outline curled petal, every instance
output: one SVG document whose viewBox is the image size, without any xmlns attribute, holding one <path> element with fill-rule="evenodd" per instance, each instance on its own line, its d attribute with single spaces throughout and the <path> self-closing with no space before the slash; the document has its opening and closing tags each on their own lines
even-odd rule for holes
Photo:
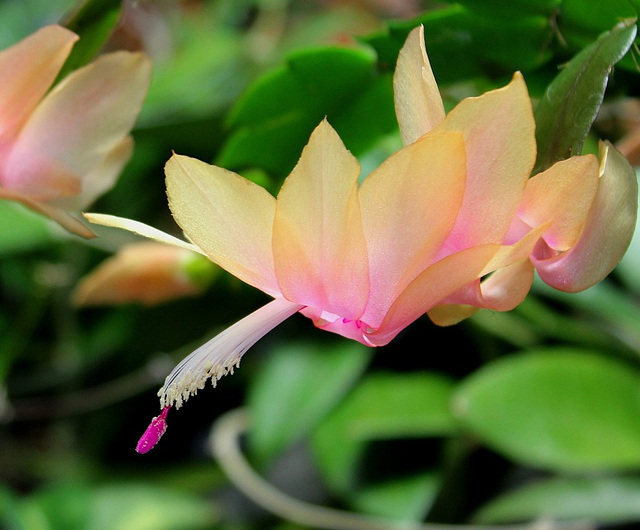
<svg viewBox="0 0 640 530">
<path fill-rule="evenodd" d="M 10 134 L 13 129 L 19 126 L 35 107 L 51 86 L 70 52 L 74 43 L 79 38 L 76 34 L 60 26 L 53 25 L 42 28 L 20 42 L 0 53 L 0 71 L 4 80 L 0 85 L 0 137 Z"/>
<path fill-rule="evenodd" d="M 0 187 L 0 198 L 17 202 L 38 213 L 50 218 L 66 230 L 81 237 L 88 239 L 95 237 L 95 234 L 83 223 L 67 212 L 61 209 L 46 203 L 38 201 L 29 196 L 10 189 Z"/>
<path fill-rule="evenodd" d="M 517 72 L 509 85 L 486 93 L 478 97 L 465 99 L 452 110 L 436 131 L 451 131 L 463 134 L 466 148 L 468 173 L 464 200 L 458 219 L 446 244 L 454 249 L 461 249 L 485 243 L 502 243 L 505 235 L 517 210 L 526 184 L 534 165 L 536 155 L 535 126 L 530 98 L 522 75 Z"/>
<path fill-rule="evenodd" d="M 534 276 L 534 268 L 529 259 L 527 258 L 496 271 L 483 281 L 477 280 L 465 289 L 449 298 L 460 302 L 454 304 L 448 303 L 436 306 L 428 312 L 428 316 L 436 324 L 442 326 L 453 325 L 471 316 L 481 308 L 499 311 L 509 311 L 521 303 L 530 291 Z"/>
<path fill-rule="evenodd" d="M 443 102 L 427 56 L 424 40 L 424 29 L 422 25 L 412 30 L 399 54 L 394 77 L 394 97 L 396 113 L 402 138 L 405 145 L 410 144 L 440 124 L 445 119 L 445 112 Z"/>
<path fill-rule="evenodd" d="M 6 186 L 26 190 L 51 189 L 50 174 L 42 169 L 50 165 L 62 168 L 81 181 L 106 160 L 129 133 L 134 123 L 147 90 L 150 76 L 150 63 L 143 53 L 116 52 L 99 57 L 93 62 L 69 75 L 44 98 L 25 123 L 9 153 L 4 167 Z"/>
<path fill-rule="evenodd" d="M 351 319 L 359 319 L 369 296 L 369 277 L 366 246 L 357 191 L 360 167 L 357 161 L 345 147 L 337 134 L 325 119 L 315 130 L 297 165 L 285 181 L 277 197 L 273 234 L 273 248 L 276 273 L 281 291 L 287 299 L 336 313 Z"/>
<path fill-rule="evenodd" d="M 272 245 L 272 235 L 276 201 L 264 188 L 230 171 L 182 155 L 173 155 L 165 167 L 167 191 L 170 207 L 174 217 L 190 240 L 203 250 L 212 261 L 243 281 L 268 293 L 277 294 L 279 289 L 274 270 Z"/>
<path fill-rule="evenodd" d="M 624 156 L 606 141 L 600 145 L 601 173 L 597 193 L 589 212 L 587 222 L 576 244 L 567 251 L 551 257 L 536 255 L 531 259 L 541 279 L 551 286 L 562 291 L 575 292 L 583 290 L 596 284 L 609 274 L 624 254 L 631 240 L 636 222 L 638 203 L 638 187 L 636 174 Z"/>
<path fill-rule="evenodd" d="M 547 244 L 555 250 L 564 251 L 574 245 L 582 231 L 598 188 L 599 175 L 597 159 L 592 155 L 573 157 L 556 163 L 549 169 L 534 176 L 528 181 L 518 213 L 518 217 L 531 227 L 535 227 L 551 220 L 552 224 L 543 236 Z"/>
</svg>

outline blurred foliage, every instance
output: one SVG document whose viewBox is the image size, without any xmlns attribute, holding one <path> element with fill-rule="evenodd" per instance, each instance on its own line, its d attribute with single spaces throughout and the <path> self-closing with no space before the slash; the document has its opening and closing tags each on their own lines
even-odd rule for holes
<svg viewBox="0 0 640 530">
<path fill-rule="evenodd" d="M 146 309 L 135 305 L 77 310 L 69 301 L 77 281 L 134 236 L 104 229 L 96 240 L 83 242 L 17 205 L 0 203 L 0 522 L 7 529 L 300 529 L 256 508 L 236 492 L 211 458 L 206 442 L 210 425 L 224 412 L 246 404 L 253 418 L 247 439 L 247 457 L 265 475 L 288 468 L 284 483 L 298 496 L 363 513 L 409 521 L 493 523 L 532 520 L 542 516 L 587 517 L 606 525 L 639 522 L 640 474 L 639 374 L 640 332 L 640 236 L 612 277 L 581 295 L 561 295 L 539 285 L 524 303 L 510 313 L 482 312 L 454 328 L 437 328 L 422 318 L 388 346 L 375 350 L 317 331 L 306 319 L 294 317 L 256 344 L 236 375 L 205 391 L 169 418 L 170 429 L 160 445 L 145 457 L 134 454 L 135 442 L 157 409 L 156 390 L 173 364 L 210 336 L 263 303 L 264 296 L 223 273 L 203 296 Z M 114 189 L 94 203 L 92 210 L 133 218 L 177 234 L 166 204 L 162 167 L 173 150 L 239 171 L 276 192 L 314 127 L 326 115 L 367 171 L 400 145 L 394 115 L 391 82 L 395 58 L 409 30 L 422 23 L 433 69 L 449 108 L 463 98 L 506 83 L 516 69 L 523 72 L 535 104 L 549 91 L 553 97 L 537 104 L 540 154 L 547 161 L 591 145 L 605 130 L 614 143 L 626 130 L 607 127 L 596 115 L 620 99 L 639 97 L 635 23 L 637 0 L 460 0 L 456 2 L 406 2 L 402 12 L 393 1 L 193 0 L 83 0 L 5 0 L 0 3 L 0 43 L 3 49 L 46 23 L 64 22 L 82 36 L 67 67 L 76 68 L 104 49 L 144 48 L 154 60 L 154 80 L 135 132 L 136 152 Z"/>
</svg>

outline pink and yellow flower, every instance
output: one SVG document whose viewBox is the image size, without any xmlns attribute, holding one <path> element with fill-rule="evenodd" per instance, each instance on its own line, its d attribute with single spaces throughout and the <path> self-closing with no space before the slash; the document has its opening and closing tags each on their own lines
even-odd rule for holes
<svg viewBox="0 0 640 530">
<path fill-rule="evenodd" d="M 45 27 L 0 53 L 0 72 L 4 81 L 0 87 L 0 198 L 16 201 L 53 219 L 69 230 L 85 237 L 94 235 L 86 226 L 67 212 L 86 208 L 94 199 L 112 186 L 131 154 L 133 143 L 129 134 L 139 111 L 149 83 L 150 67 L 148 59 L 142 54 L 121 51 L 103 55 L 90 64 L 70 74 L 50 90 L 78 36 L 63 27 L 53 25 Z"/>
<path fill-rule="evenodd" d="M 436 323 L 447 324 L 461 320 L 480 307 L 506 311 L 519 303 L 530 289 L 535 268 L 551 286 L 573 291 L 596 283 L 611 270 L 626 248 L 635 216 L 636 182 L 622 156 L 605 144 L 601 163 L 592 155 L 572 157 L 530 178 L 536 156 L 535 126 L 531 103 L 523 77 L 518 72 L 507 86 L 461 102 L 447 116 L 429 65 L 420 28 L 411 33 L 400 55 L 395 78 L 396 109 L 405 147 L 390 157 L 359 184 L 360 166 L 325 119 L 313 132 L 296 166 L 286 179 L 277 197 L 233 172 L 176 154 L 166 164 L 166 182 L 171 212 L 191 243 L 184 242 L 133 221 L 88 213 L 88 220 L 125 229 L 201 252 L 230 273 L 275 299 L 212 339 L 181 362 L 167 378 L 159 394 L 162 411 L 140 441 L 139 452 L 149 451 L 165 430 L 167 409 L 180 406 L 210 379 L 214 382 L 237 366 L 244 352 L 266 333 L 294 313 L 301 312 L 318 327 L 373 346 L 385 345 L 407 326 L 427 312 Z"/>
</svg>

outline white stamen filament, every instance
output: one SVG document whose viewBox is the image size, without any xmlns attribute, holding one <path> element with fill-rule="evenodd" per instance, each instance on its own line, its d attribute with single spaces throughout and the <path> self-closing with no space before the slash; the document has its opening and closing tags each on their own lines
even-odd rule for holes
<svg viewBox="0 0 640 530">
<path fill-rule="evenodd" d="M 220 378 L 237 368 L 244 353 L 268 332 L 292 315 L 304 307 L 281 298 L 277 298 L 229 327 L 204 344 L 182 360 L 167 377 L 159 393 L 161 409 L 172 405 L 177 409 L 211 379 L 214 386 Z"/>
</svg>

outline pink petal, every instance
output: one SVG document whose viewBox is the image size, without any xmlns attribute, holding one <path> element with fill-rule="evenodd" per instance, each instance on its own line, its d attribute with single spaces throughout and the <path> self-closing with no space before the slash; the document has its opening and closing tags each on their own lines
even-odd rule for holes
<svg viewBox="0 0 640 530">
<path fill-rule="evenodd" d="M 276 201 L 264 188 L 230 171 L 182 155 L 173 155 L 165 167 L 167 191 L 171 210 L 175 219 L 190 240 L 203 250 L 210 259 L 241 280 L 271 294 L 280 293 L 274 270 L 272 246 L 272 235 Z"/>
<path fill-rule="evenodd" d="M 369 296 L 369 279 L 367 255 L 357 190 L 360 165 L 344 146 L 336 132 L 325 119 L 314 131 L 295 168 L 285 181 L 277 197 L 273 234 L 273 248 L 276 273 L 281 291 L 287 299 L 334 313 L 350 319 L 359 319 Z"/>
<path fill-rule="evenodd" d="M 464 146 L 461 135 L 448 133 L 442 134 L 429 133 L 393 155 L 366 178 L 359 191 L 365 234 L 369 256 L 371 295 L 363 320 L 371 327 L 377 327 L 397 296 L 424 270 L 428 267 L 454 224 L 463 197 L 466 172 Z"/>
<path fill-rule="evenodd" d="M 74 33 L 60 26 L 53 25 L 44 27 L 13 46 L 0 53 L 0 72 L 3 81 L 0 85 L 0 138 L 12 133 L 24 120 L 35 107 L 50 87 L 69 54 L 74 43 L 79 38 Z"/>
<path fill-rule="evenodd" d="M 536 155 L 535 126 L 531 104 L 525 82 L 520 74 L 516 73 L 511 83 L 503 88 L 488 92 L 476 98 L 466 98 L 452 110 L 436 131 L 451 131 L 463 134 L 466 147 L 468 175 L 463 205 L 448 243 L 452 249 L 460 249 L 484 243 L 501 243 L 510 225 L 533 167 Z"/>
<path fill-rule="evenodd" d="M 41 189 L 51 189 L 51 175 L 41 169 L 49 164 L 64 168 L 69 173 L 82 180 L 108 158 L 129 133 L 136 119 L 148 86 L 150 74 L 149 60 L 141 53 L 117 52 L 102 56 L 92 63 L 69 75 L 46 96 L 34 111 L 23 127 L 12 150 L 8 154 L 4 169 L 7 186 L 33 190 Z"/>
<path fill-rule="evenodd" d="M 427 56 L 424 40 L 424 29 L 422 25 L 412 30 L 399 54 L 394 77 L 394 96 L 396 113 L 402 137 L 405 144 L 409 144 L 433 129 L 445 119 L 445 112 L 442 99 Z"/>
<path fill-rule="evenodd" d="M 524 195 L 518 211 L 518 217 L 531 227 L 535 227 L 552 220 L 552 224 L 544 235 L 544 239 L 550 247 L 556 250 L 567 250 L 576 242 L 582 231 L 598 187 L 598 160 L 592 155 L 574 157 L 557 163 L 547 170 L 532 177 L 527 183 Z"/>
<path fill-rule="evenodd" d="M 537 256 L 532 260 L 542 280 L 551 286 L 562 291 L 575 292 L 583 290 L 596 284 L 610 273 L 624 254 L 630 242 L 636 224 L 638 193 L 637 178 L 635 172 L 624 156 L 609 143 L 605 142 L 600 146 L 601 174 L 598 190 L 583 231 L 578 241 L 570 250 L 553 257 Z"/>
</svg>

